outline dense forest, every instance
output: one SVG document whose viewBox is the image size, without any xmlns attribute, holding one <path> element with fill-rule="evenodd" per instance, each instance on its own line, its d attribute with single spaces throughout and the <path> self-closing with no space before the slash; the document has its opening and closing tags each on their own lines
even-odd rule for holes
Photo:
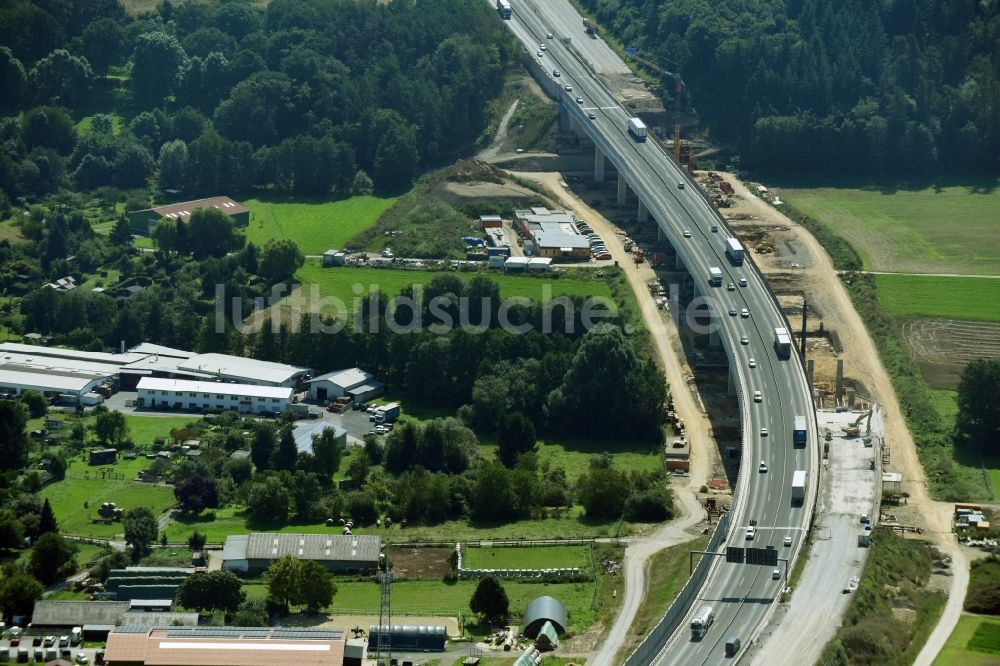
<svg viewBox="0 0 1000 666">
<path fill-rule="evenodd" d="M 264 9 L 249 0 L 162 2 L 154 13 L 132 18 L 118 0 L 10 0 L 0 6 L 0 211 L 23 198 L 32 201 L 62 190 L 126 189 L 153 187 L 181 189 L 188 195 L 241 194 L 258 187 L 299 194 L 406 189 L 420 171 L 466 152 L 486 124 L 486 106 L 500 89 L 514 43 L 487 4 L 458 0 L 432 1 L 274 0 Z"/>
<path fill-rule="evenodd" d="M 971 0 L 880 0 L 876 2 L 802 0 L 580 0 L 626 46 L 674 71 L 677 63 L 703 125 L 713 138 L 737 145 L 746 166 L 771 172 L 860 173 L 875 176 L 920 176 L 957 172 L 996 173 L 1000 168 L 1000 2 Z M 673 90 L 673 81 L 665 81 L 667 90 Z"/>
</svg>

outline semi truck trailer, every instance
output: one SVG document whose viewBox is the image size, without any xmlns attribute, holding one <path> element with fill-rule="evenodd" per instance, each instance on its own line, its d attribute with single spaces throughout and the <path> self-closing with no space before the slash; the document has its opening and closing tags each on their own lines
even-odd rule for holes
<svg viewBox="0 0 1000 666">
<path fill-rule="evenodd" d="M 726 253 L 733 266 L 741 266 L 744 261 L 744 249 L 740 243 L 736 238 L 728 238 L 726 241 Z"/>
<path fill-rule="evenodd" d="M 794 418 L 793 429 L 793 444 L 797 447 L 806 446 L 808 438 L 807 425 L 807 421 L 805 415 L 801 414 L 796 414 Z"/>
<path fill-rule="evenodd" d="M 792 485 L 792 504 L 802 504 L 805 500 L 807 485 L 807 472 L 804 470 L 797 470 L 793 472 Z"/>
<path fill-rule="evenodd" d="M 629 132 L 637 142 L 645 142 L 647 135 L 647 130 L 646 126 L 641 119 L 633 117 L 628 120 L 628 130 Z"/>
<path fill-rule="evenodd" d="M 787 359 L 790 357 L 791 343 L 791 339 L 786 329 L 782 327 L 775 328 L 775 339 L 774 344 L 777 355 L 781 359 Z"/>
</svg>

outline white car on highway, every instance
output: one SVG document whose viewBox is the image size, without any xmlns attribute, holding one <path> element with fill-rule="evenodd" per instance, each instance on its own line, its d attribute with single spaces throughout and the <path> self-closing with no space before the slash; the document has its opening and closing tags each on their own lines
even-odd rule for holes
<svg viewBox="0 0 1000 666">
<path fill-rule="evenodd" d="M 756 526 L 747 526 L 746 531 L 745 540 L 753 540 L 755 536 L 756 530 Z"/>
<path fill-rule="evenodd" d="M 757 364 L 754 358 L 750 358 L 748 362 L 748 366 L 752 369 L 757 367 Z"/>
</svg>

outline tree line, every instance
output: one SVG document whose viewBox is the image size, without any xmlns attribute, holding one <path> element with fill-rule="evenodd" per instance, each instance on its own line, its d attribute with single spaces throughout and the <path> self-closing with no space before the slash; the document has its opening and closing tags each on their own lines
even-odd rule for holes
<svg viewBox="0 0 1000 666">
<path fill-rule="evenodd" d="M 620 40 L 668 70 L 682 73 L 690 100 L 714 138 L 737 145 L 746 166 L 771 172 L 920 177 L 940 172 L 997 173 L 1000 163 L 1000 5 L 972 0 L 888 0 L 884 2 L 825 2 L 821 0 L 722 0 L 710 3 L 695 0 L 664 3 L 653 0 L 581 0 Z M 673 77 L 663 76 L 664 90 L 674 91 Z"/>
<path fill-rule="evenodd" d="M 308 195 L 369 190 L 396 191 L 406 189 L 421 170 L 453 158 L 475 142 L 485 124 L 487 103 L 497 94 L 514 53 L 513 41 L 487 6 L 467 1 L 360 3 L 350 0 L 277 0 L 262 8 L 250 1 L 161 3 L 156 11 L 132 17 L 117 0 L 76 3 L 65 0 L 11 0 L 0 7 L 0 185 L 6 200 L 36 199 L 66 188 L 144 188 L 150 183 L 196 195 L 248 192 L 257 187 Z"/>
</svg>

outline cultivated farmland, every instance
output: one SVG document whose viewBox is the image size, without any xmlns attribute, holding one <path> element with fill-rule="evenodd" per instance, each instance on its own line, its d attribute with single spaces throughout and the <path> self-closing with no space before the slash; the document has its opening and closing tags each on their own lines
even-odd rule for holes
<svg viewBox="0 0 1000 666">
<path fill-rule="evenodd" d="M 780 188 L 780 196 L 800 211 L 818 220 L 848 241 L 862 257 L 867 270 L 898 272 L 976 274 L 1000 274 L 1000 256 L 995 249 L 1000 243 L 1000 193 L 995 182 L 972 186 L 954 186 L 913 190 L 898 190 L 888 193 L 875 189 L 836 188 Z"/>
<path fill-rule="evenodd" d="M 897 316 L 941 317 L 1000 322 L 1000 279 L 901 275 L 876 275 L 875 279 L 881 303 L 888 313 Z"/>
<path fill-rule="evenodd" d="M 922 375 L 929 385 L 935 388 L 953 388 L 957 386 L 959 375 L 969 361 L 981 358 L 1000 358 L 1000 323 L 978 322 L 953 319 L 929 318 L 909 318 L 902 321 L 900 328 L 902 336 L 920 364 Z"/>
<path fill-rule="evenodd" d="M 380 198 L 372 196 L 358 196 L 347 199 L 334 201 L 294 201 L 251 199 L 244 202 L 251 212 L 251 221 L 246 231 L 248 240 L 262 246 L 267 240 L 288 238 L 294 241 L 304 254 L 318 255 L 329 249 L 342 249 L 348 240 L 375 223 L 382 213 L 395 203 L 396 198 Z"/>
</svg>

